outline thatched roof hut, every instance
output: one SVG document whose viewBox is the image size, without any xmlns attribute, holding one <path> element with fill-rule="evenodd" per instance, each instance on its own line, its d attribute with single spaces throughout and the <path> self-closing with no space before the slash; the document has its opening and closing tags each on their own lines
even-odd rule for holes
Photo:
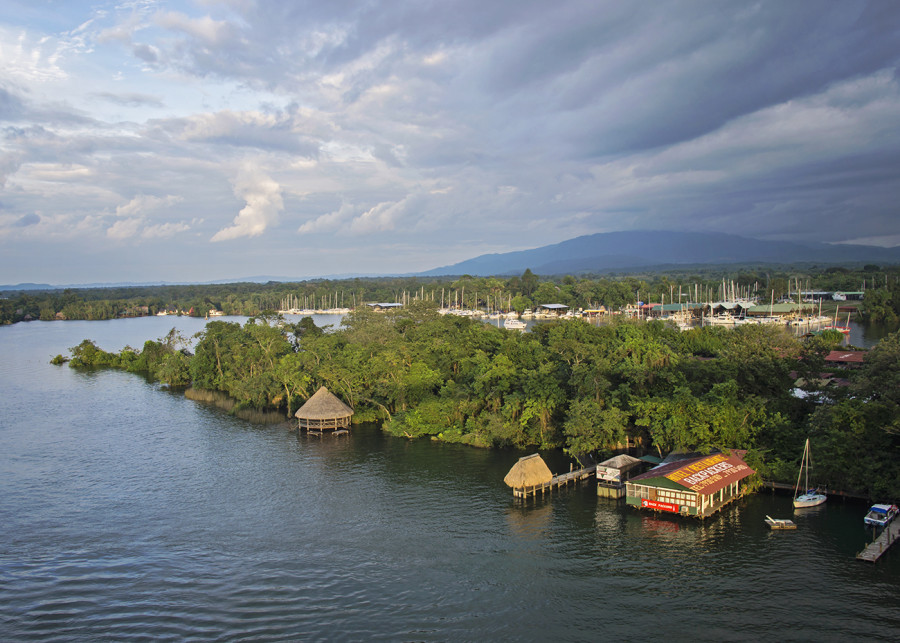
<svg viewBox="0 0 900 643">
<path fill-rule="evenodd" d="M 349 427 L 350 423 L 350 418 L 353 414 L 353 410 L 322 385 L 295 414 L 299 421 L 299 427 L 311 430 L 329 430 Z"/>
<path fill-rule="evenodd" d="M 550 482 L 553 477 L 552 473 L 539 454 L 534 454 L 520 458 L 504 478 L 504 482 L 510 487 L 515 488 L 521 488 L 539 486 Z"/>
</svg>

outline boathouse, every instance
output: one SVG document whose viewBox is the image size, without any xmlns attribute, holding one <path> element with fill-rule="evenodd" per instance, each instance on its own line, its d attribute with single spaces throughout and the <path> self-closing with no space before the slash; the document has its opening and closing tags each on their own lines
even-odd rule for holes
<svg viewBox="0 0 900 643">
<path fill-rule="evenodd" d="M 567 305 L 552 303 L 554 304 L 542 304 L 538 306 L 539 314 L 546 316 L 562 316 L 568 312 L 569 308 Z"/>
<path fill-rule="evenodd" d="M 350 419 L 353 414 L 353 410 L 323 386 L 321 386 L 294 415 L 298 418 L 298 428 L 314 431 L 345 429 L 350 426 Z"/>
<path fill-rule="evenodd" d="M 597 492 L 600 497 L 622 498 L 625 494 L 625 484 L 629 477 L 638 473 L 647 465 L 640 459 L 625 454 L 621 454 L 597 464 L 596 475 L 598 483 Z"/>
<path fill-rule="evenodd" d="M 804 314 L 811 311 L 815 308 L 810 305 L 803 305 L 795 303 L 780 303 L 776 304 L 763 304 L 750 307 L 745 314 L 750 317 L 779 317 L 784 318 Z"/>
<path fill-rule="evenodd" d="M 403 303 L 396 303 L 381 302 L 377 303 L 369 303 L 365 305 L 371 307 L 374 311 L 379 312 L 394 309 L 398 309 L 403 307 Z"/>
<path fill-rule="evenodd" d="M 741 481 L 755 473 L 742 459 L 746 451 L 733 451 L 729 454 L 721 453 L 707 455 L 693 454 L 660 465 L 627 481 L 626 486 L 626 503 L 639 509 L 658 511 L 704 518 L 711 515 L 742 494 Z"/>
</svg>

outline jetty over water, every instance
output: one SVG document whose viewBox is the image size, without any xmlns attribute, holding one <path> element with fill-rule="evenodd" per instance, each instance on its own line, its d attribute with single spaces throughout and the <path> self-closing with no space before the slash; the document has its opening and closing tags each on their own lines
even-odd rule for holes
<svg viewBox="0 0 900 643">
<path fill-rule="evenodd" d="M 505 483 L 513 489 L 514 498 L 526 498 L 552 491 L 554 488 L 558 488 L 587 479 L 593 479 L 596 471 L 596 465 L 571 470 L 567 473 L 554 475 L 539 454 L 533 454 L 519 459 L 504 479 Z"/>
<path fill-rule="evenodd" d="M 875 563 L 889 548 L 893 544 L 900 538 L 900 524 L 896 524 L 891 522 L 883 529 L 881 534 L 861 552 L 856 557 L 856 559 Z"/>
</svg>

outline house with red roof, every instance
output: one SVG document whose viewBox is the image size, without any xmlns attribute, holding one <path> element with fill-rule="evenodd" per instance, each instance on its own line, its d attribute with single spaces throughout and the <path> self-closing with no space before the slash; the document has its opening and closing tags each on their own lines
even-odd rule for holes
<svg viewBox="0 0 900 643">
<path fill-rule="evenodd" d="M 755 473 L 742 459 L 747 451 L 733 451 L 729 453 L 701 454 L 691 454 L 669 462 L 665 461 L 658 466 L 627 481 L 626 486 L 626 503 L 639 509 L 705 518 L 711 515 L 743 494 L 743 480 Z"/>
</svg>

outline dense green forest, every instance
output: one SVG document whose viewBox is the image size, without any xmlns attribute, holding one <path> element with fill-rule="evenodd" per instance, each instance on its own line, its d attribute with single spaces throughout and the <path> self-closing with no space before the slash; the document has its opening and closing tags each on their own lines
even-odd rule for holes
<svg viewBox="0 0 900 643">
<path fill-rule="evenodd" d="M 604 306 L 615 310 L 638 301 L 664 303 L 695 301 L 719 301 L 733 296 L 755 297 L 765 302 L 785 298 L 796 299 L 799 290 L 864 291 L 866 296 L 859 311 L 873 321 L 896 322 L 900 317 L 900 267 L 882 268 L 874 265 L 856 269 L 840 267 L 742 267 L 686 269 L 642 274 L 542 277 L 527 270 L 521 275 L 509 277 L 399 278 L 319 280 L 291 283 L 284 282 L 70 289 L 39 291 L 7 291 L 0 294 L 0 324 L 32 320 L 76 319 L 95 320 L 158 314 L 161 310 L 202 317 L 210 310 L 221 310 L 227 315 L 257 316 L 264 312 L 289 307 L 320 309 L 340 307 L 353 308 L 365 302 L 399 302 L 423 300 L 468 308 L 515 310 L 520 312 L 540 304 L 557 303 L 584 310 Z"/>
<path fill-rule="evenodd" d="M 438 314 L 436 302 L 414 301 L 402 308 L 378 314 L 362 306 L 347 316 L 340 329 L 320 329 L 308 318 L 291 325 L 275 314 L 256 315 L 243 324 L 213 320 L 190 343 L 173 330 L 166 337 L 113 354 L 102 351 L 88 339 L 71 349 L 71 366 L 124 368 L 173 385 L 220 392 L 248 409 L 277 409 L 290 415 L 322 384 L 355 408 L 354 422 L 378 422 L 391 435 L 495 447 L 563 448 L 571 454 L 592 453 L 599 457 L 631 443 L 664 454 L 673 449 L 749 448 L 748 461 L 766 478 L 793 482 L 805 438 L 810 435 L 815 445 L 818 483 L 883 499 L 900 498 L 900 335 L 894 333 L 869 352 L 862 368 L 845 374 L 850 386 L 818 388 L 828 351 L 841 343 L 841 334 L 830 332 L 801 341 L 776 326 L 750 325 L 729 329 L 706 327 L 681 332 L 662 323 L 618 320 L 599 326 L 578 319 L 537 325 L 528 333 L 510 331 L 459 316 Z M 805 378 L 808 397 L 800 398 L 792 393 L 796 379 Z"/>
</svg>

